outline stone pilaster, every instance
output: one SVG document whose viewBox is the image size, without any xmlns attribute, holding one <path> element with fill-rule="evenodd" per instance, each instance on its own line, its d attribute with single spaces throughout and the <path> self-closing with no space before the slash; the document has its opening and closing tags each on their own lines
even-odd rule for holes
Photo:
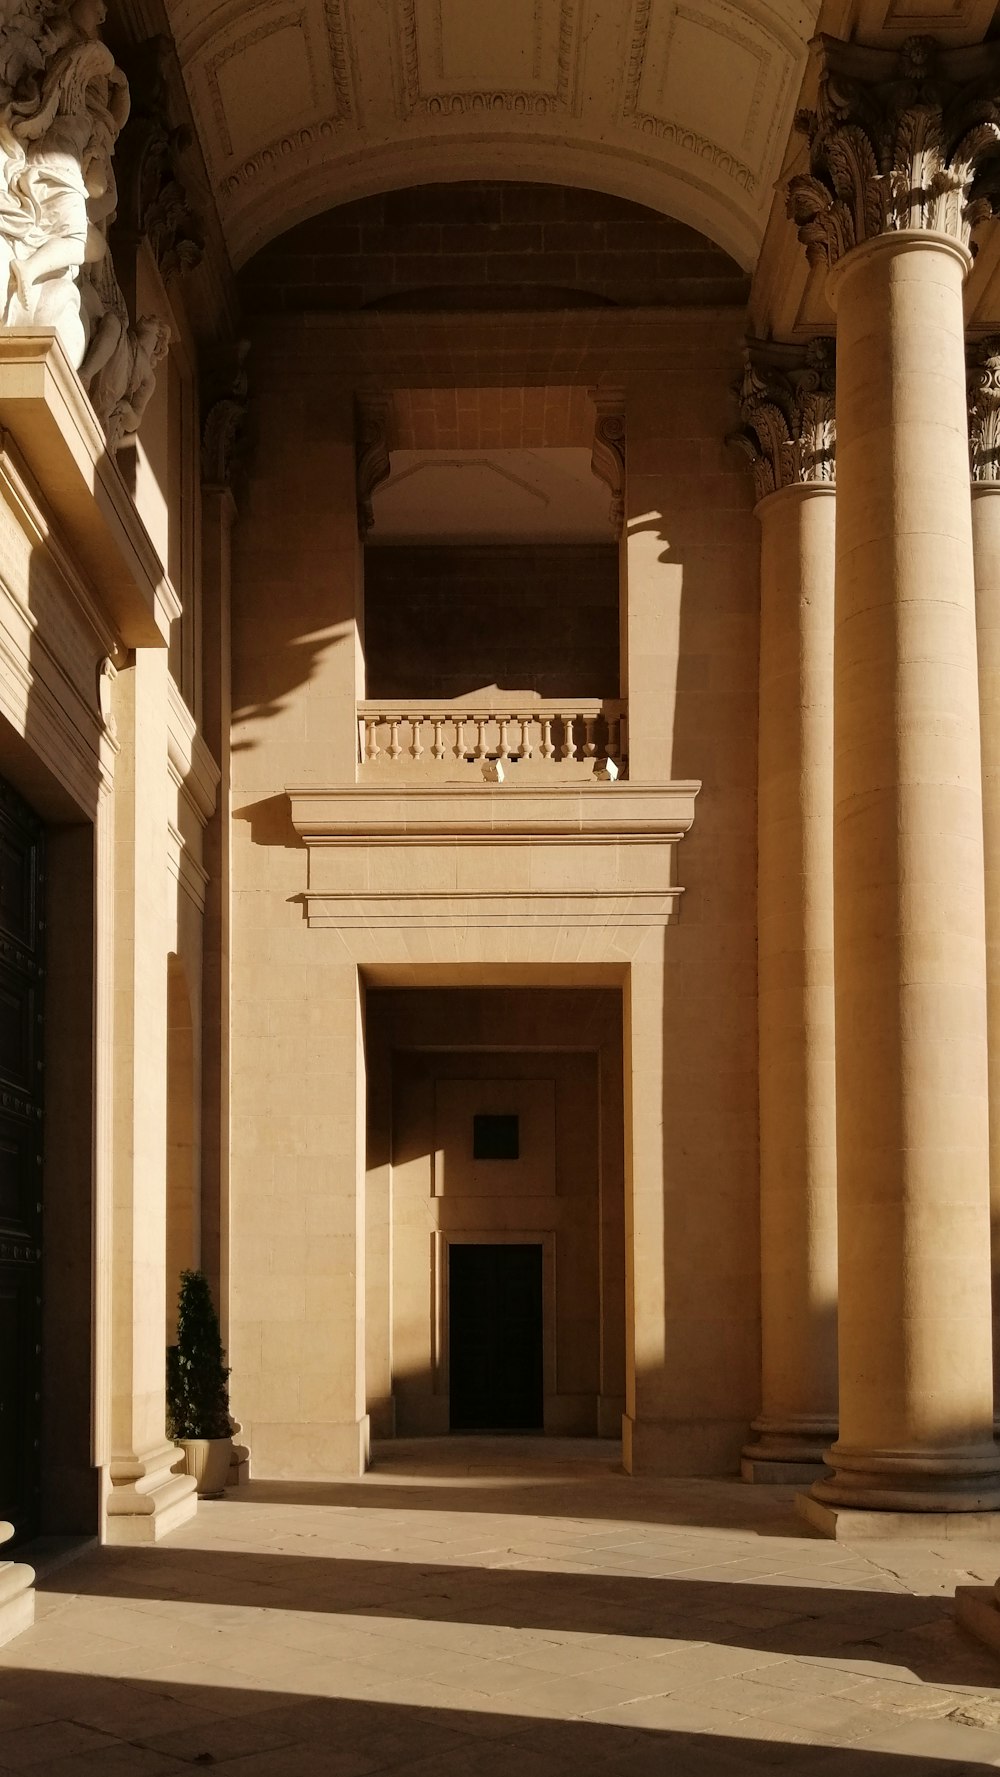
<svg viewBox="0 0 1000 1777">
<path fill-rule="evenodd" d="M 994 1418 L 997 1424 L 1000 1405 L 1000 338 L 980 341 L 970 352 L 968 376 L 973 533 L 982 764 L 987 964 L 987 1022 L 989 1038 L 990 1182 L 993 1312 Z"/>
<path fill-rule="evenodd" d="M 758 987 L 759 1025 L 762 1377 L 761 1410 L 741 1462 L 744 1479 L 763 1482 L 815 1479 L 837 1430 L 837 1263 L 832 864 L 832 732 L 835 481 L 834 353 L 832 340 L 820 339 L 801 349 L 754 347 L 748 354 L 739 395 L 742 429 L 732 437 L 752 462 L 761 531 L 761 611 L 758 780 Z"/>
<path fill-rule="evenodd" d="M 829 265 L 828 292 L 837 316 L 837 522 L 834 675 L 834 864 L 839 1262 L 839 1437 L 829 1456 L 835 1472 L 802 1499 L 806 1514 L 830 1533 L 849 1536 L 862 1527 L 857 1512 L 927 1514 L 930 1534 L 956 1511 L 970 1533 L 1000 1504 L 1000 1453 L 993 1441 L 989 1235 L 985 915 L 974 586 L 962 303 L 973 226 L 989 211 L 988 178 L 1000 137 L 1000 48 L 950 51 L 916 38 L 897 50 L 870 50 L 822 38 L 818 107 L 798 120 L 810 144 L 810 173 L 791 180 L 788 206 L 811 261 Z"/>
</svg>

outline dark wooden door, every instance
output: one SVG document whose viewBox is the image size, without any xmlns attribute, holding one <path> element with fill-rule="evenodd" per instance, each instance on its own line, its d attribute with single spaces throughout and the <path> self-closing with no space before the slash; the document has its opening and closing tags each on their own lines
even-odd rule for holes
<svg viewBox="0 0 1000 1777">
<path fill-rule="evenodd" d="M 542 1245 L 533 1244 L 469 1244 L 449 1247 L 449 1322 L 450 1420 L 451 1430 L 542 1430 L 543 1421 L 542 1304 Z"/>
<path fill-rule="evenodd" d="M 41 1200 L 42 1050 L 43 833 L 40 821 L 0 779 L 0 1518 L 11 1521 L 19 1538 L 37 1530 L 40 1489 L 42 1206 Z"/>
</svg>

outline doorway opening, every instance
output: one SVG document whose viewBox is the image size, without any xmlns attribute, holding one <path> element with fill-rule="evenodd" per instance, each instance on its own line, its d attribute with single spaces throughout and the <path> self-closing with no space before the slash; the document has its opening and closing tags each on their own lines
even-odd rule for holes
<svg viewBox="0 0 1000 1777">
<path fill-rule="evenodd" d="M 455 1431 L 541 1431 L 543 1427 L 543 1251 L 542 1244 L 482 1244 L 449 1246 L 449 1332 L 450 1430 Z"/>
<path fill-rule="evenodd" d="M 552 1437 L 620 1437 L 625 1393 L 624 1099 L 621 994 L 617 987 L 369 987 L 366 998 L 368 1110 L 366 1212 L 366 1399 L 374 1440 L 481 1432 L 540 1432 Z"/>
</svg>

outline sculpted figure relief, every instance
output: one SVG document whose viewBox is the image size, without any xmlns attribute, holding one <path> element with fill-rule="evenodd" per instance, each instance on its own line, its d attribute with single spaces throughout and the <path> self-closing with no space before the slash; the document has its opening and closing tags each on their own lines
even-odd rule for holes
<svg viewBox="0 0 1000 1777">
<path fill-rule="evenodd" d="M 104 0 L 0 0 L 0 322 L 54 328 L 89 392 L 112 451 L 133 436 L 152 389 L 155 365 L 166 349 L 168 334 L 159 322 L 144 320 L 133 330 L 109 254 L 107 234 L 118 204 L 113 164 L 114 146 L 130 110 L 127 81 L 98 34 L 106 12 Z"/>
</svg>

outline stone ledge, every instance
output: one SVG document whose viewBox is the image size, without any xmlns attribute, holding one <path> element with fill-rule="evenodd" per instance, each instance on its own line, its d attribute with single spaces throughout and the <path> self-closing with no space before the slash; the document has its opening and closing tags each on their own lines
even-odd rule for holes
<svg viewBox="0 0 1000 1777">
<path fill-rule="evenodd" d="M 309 844 L 351 842 L 383 836 L 398 842 L 444 836 L 534 837 L 548 835 L 561 839 L 578 835 L 622 838 L 643 836 L 676 841 L 692 826 L 700 782 L 681 781 L 656 785 L 631 782 L 511 786 L 476 785 L 336 786 L 290 786 L 287 790 L 294 827 Z"/>
<path fill-rule="evenodd" d="M 806 1493 L 798 1493 L 793 1501 L 797 1514 L 822 1534 L 838 1542 L 887 1541 L 933 1542 L 952 1541 L 1000 1542 L 1000 1511 L 942 1512 L 875 1510 L 830 1506 Z"/>
<path fill-rule="evenodd" d="M 181 615 L 178 599 L 106 442 L 89 401 L 54 332 L 46 329 L 15 328 L 0 333 L 0 428 L 7 432 L 35 481 L 45 490 L 45 500 L 57 522 L 62 538 L 74 554 L 127 647 L 166 646 L 171 621 Z"/>
</svg>

